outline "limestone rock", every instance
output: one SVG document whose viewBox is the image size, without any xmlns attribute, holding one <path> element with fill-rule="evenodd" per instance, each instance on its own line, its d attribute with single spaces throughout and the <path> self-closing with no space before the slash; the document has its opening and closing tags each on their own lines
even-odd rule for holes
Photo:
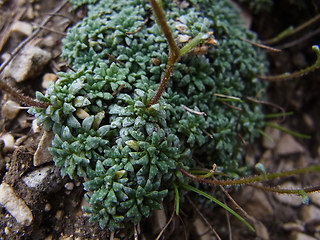
<svg viewBox="0 0 320 240">
<path fill-rule="evenodd" d="M 15 218 L 17 222 L 25 226 L 30 226 L 33 220 L 33 216 L 31 211 L 29 208 L 22 199 L 17 197 L 12 187 L 6 183 L 2 183 L 0 186 L 0 204 L 4 206 L 9 213 Z"/>
<path fill-rule="evenodd" d="M 45 163 L 50 162 L 52 161 L 52 157 L 49 151 L 48 152 L 48 147 L 50 147 L 54 136 L 55 135 L 51 132 L 49 132 L 45 131 L 42 136 L 40 142 L 36 151 L 34 155 L 33 164 L 35 166 L 39 166 Z"/>
<path fill-rule="evenodd" d="M 1 110 L 2 115 L 6 118 L 9 119 L 15 119 L 18 114 L 20 110 L 21 105 L 11 100 L 9 100 L 5 102 Z"/>
<path fill-rule="evenodd" d="M 312 203 L 313 203 L 319 207 L 320 207 L 320 192 L 316 192 L 314 193 L 308 194 L 309 197 Z"/>
<path fill-rule="evenodd" d="M 50 53 L 35 46 L 31 46 L 27 45 L 21 52 L 6 68 L 4 72 L 5 77 L 9 77 L 13 78 L 17 82 L 21 82 L 25 80 L 29 79 L 40 74 L 44 66 L 50 61 L 51 57 Z"/>
<path fill-rule="evenodd" d="M 300 214 L 302 218 L 302 219 L 305 223 L 309 223 L 315 221 L 320 221 L 320 209 L 313 205 L 305 205 L 301 207 Z"/>
<path fill-rule="evenodd" d="M 59 168 L 58 168 L 54 166 L 46 166 L 33 171 L 25 175 L 22 179 L 23 182 L 30 188 L 32 188 L 38 191 L 50 193 L 50 192 L 54 192 L 60 189 L 62 184 L 62 180 L 60 174 Z"/>
<path fill-rule="evenodd" d="M 301 153 L 305 152 L 305 150 L 302 145 L 295 140 L 292 136 L 287 134 L 283 134 L 280 139 L 275 149 L 275 153 L 281 155 L 292 154 L 297 153 Z"/>
<path fill-rule="evenodd" d="M 303 233 L 297 232 L 296 232 L 292 234 L 290 239 L 295 240 L 315 240 L 317 239 L 313 237 Z"/>
<path fill-rule="evenodd" d="M 26 22 L 21 21 L 17 21 L 12 25 L 11 30 L 11 32 L 16 33 L 18 33 L 25 36 L 28 36 L 32 34 L 33 28 L 31 24 Z"/>
</svg>

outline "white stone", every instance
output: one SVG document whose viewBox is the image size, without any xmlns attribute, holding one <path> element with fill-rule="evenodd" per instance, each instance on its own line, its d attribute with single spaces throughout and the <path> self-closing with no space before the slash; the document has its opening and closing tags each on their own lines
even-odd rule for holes
<svg viewBox="0 0 320 240">
<path fill-rule="evenodd" d="M 57 79 L 58 78 L 56 74 L 50 73 L 46 73 L 43 77 L 42 83 L 42 87 L 45 89 L 47 89 L 49 83 L 51 82 L 55 82 Z"/>
<path fill-rule="evenodd" d="M 280 155 L 293 154 L 297 153 L 301 153 L 305 152 L 305 150 L 302 145 L 295 140 L 295 138 L 288 134 L 283 134 L 280 139 L 275 149 L 275 153 Z"/>
<path fill-rule="evenodd" d="M 262 191 L 253 189 L 254 188 L 248 187 L 244 187 L 243 191 L 241 192 L 241 196 L 245 196 L 247 197 L 246 202 L 243 206 L 246 212 L 258 220 L 262 220 L 273 215 L 274 211 L 272 206 L 268 199 L 266 194 Z"/>
<path fill-rule="evenodd" d="M 180 43 L 184 43 L 189 41 L 192 37 L 188 35 L 184 34 L 179 34 L 178 37 L 178 42 Z"/>
<path fill-rule="evenodd" d="M 37 119 L 34 119 L 32 122 L 32 129 L 34 133 L 39 133 L 40 131 L 40 127 L 39 127 Z"/>
<path fill-rule="evenodd" d="M 15 32 L 21 34 L 25 36 L 28 36 L 32 34 L 33 28 L 31 24 L 26 22 L 21 21 L 17 21 L 12 25 L 11 30 L 11 32 Z"/>
<path fill-rule="evenodd" d="M 280 139 L 281 133 L 278 129 L 273 128 L 269 127 L 266 127 L 265 130 L 265 134 L 269 137 L 263 137 L 263 146 L 268 149 L 272 149 L 276 146 L 279 139 Z"/>
<path fill-rule="evenodd" d="M 320 209 L 313 205 L 305 205 L 300 209 L 300 213 L 302 220 L 306 223 L 307 223 L 315 221 L 320 221 Z"/>
<path fill-rule="evenodd" d="M 9 185 L 3 182 L 0 186 L 0 204 L 4 206 L 9 213 L 15 218 L 17 222 L 25 226 L 30 226 L 33 220 L 33 216 L 31 211 L 29 208 L 22 199 L 18 198 L 15 193 L 13 188 Z"/>
<path fill-rule="evenodd" d="M 37 149 L 34 155 L 33 161 L 33 165 L 35 166 L 39 166 L 45 163 L 50 162 L 52 161 L 52 157 L 49 151 L 48 152 L 48 147 L 52 146 L 51 145 L 51 143 L 54 137 L 54 133 L 45 131 L 42 136 Z"/>
<path fill-rule="evenodd" d="M 4 152 L 9 152 L 15 149 L 16 148 L 15 144 L 15 140 L 12 134 L 8 133 L 4 134 L 0 139 L 4 142 L 4 149 L 3 147 Z"/>
<path fill-rule="evenodd" d="M 46 203 L 44 209 L 44 211 L 49 212 L 51 209 L 52 208 L 50 203 Z"/>
<path fill-rule="evenodd" d="M 69 191 L 72 191 L 74 187 L 74 183 L 73 182 L 70 182 L 66 183 L 64 187 Z"/>
<path fill-rule="evenodd" d="M 295 233 L 294 233 L 290 239 L 295 240 L 317 240 L 317 239 L 313 237 L 303 233 L 297 232 Z"/>
<path fill-rule="evenodd" d="M 303 232 L 304 230 L 304 226 L 300 223 L 293 222 L 289 222 L 284 224 L 283 223 L 283 227 L 282 225 L 283 229 L 285 229 L 287 231 L 294 231 Z"/>
<path fill-rule="evenodd" d="M 48 175 L 50 172 L 52 168 L 51 166 L 47 166 L 36 170 L 29 173 L 21 179 L 23 180 L 23 181 L 28 187 L 33 188 L 37 188 L 41 185 L 42 185 L 44 180 Z"/>
<path fill-rule="evenodd" d="M 4 103 L 4 104 L 1 111 L 3 116 L 8 119 L 12 119 L 16 118 L 16 117 L 20 111 L 21 105 L 11 100 L 9 100 Z"/>
<path fill-rule="evenodd" d="M 88 113 L 84 110 L 82 108 L 78 108 L 75 113 L 78 118 L 81 119 L 85 119 L 85 118 L 90 116 L 89 113 Z"/>
<path fill-rule="evenodd" d="M 193 223 L 193 224 L 198 236 L 202 236 L 197 239 L 201 240 L 211 240 L 213 239 L 211 233 L 212 235 L 212 233 L 209 228 L 200 218 L 196 218 Z"/>
<path fill-rule="evenodd" d="M 288 194 L 276 194 L 274 195 L 277 200 L 287 205 L 295 207 L 302 205 L 302 197 L 298 195 Z M 301 185 L 296 185 L 290 182 L 287 182 L 279 186 L 280 189 L 289 189 L 294 190 L 301 189 Z"/>
<path fill-rule="evenodd" d="M 166 211 L 165 213 L 163 206 L 162 208 L 153 212 L 152 217 L 152 223 L 153 221 L 152 227 L 152 231 L 158 233 L 164 228 L 168 220 L 166 216 Z"/>
<path fill-rule="evenodd" d="M 314 192 L 316 193 L 312 193 L 308 194 L 309 197 L 312 203 L 313 203 L 319 207 L 320 207 L 320 192 Z"/>
<path fill-rule="evenodd" d="M 5 69 L 4 73 L 5 77 L 10 77 L 16 80 L 16 82 L 20 82 L 38 75 L 45 65 L 49 62 L 51 58 L 51 54 L 48 52 L 39 48 L 39 47 L 27 45 L 13 60 Z"/>
</svg>

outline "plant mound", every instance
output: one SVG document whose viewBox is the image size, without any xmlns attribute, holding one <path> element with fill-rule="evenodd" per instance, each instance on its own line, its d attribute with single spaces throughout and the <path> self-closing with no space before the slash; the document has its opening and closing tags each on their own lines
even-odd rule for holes
<svg viewBox="0 0 320 240">
<path fill-rule="evenodd" d="M 55 164 L 61 168 L 62 175 L 68 175 L 72 178 L 85 178 L 84 187 L 87 192 L 85 196 L 90 206 L 83 209 L 89 213 L 91 220 L 99 222 L 101 228 L 118 229 L 129 223 L 138 223 L 142 217 L 148 217 L 152 210 L 159 209 L 164 198 L 174 191 L 173 185 L 187 182 L 178 169 L 211 168 L 213 163 L 218 164 L 218 169 L 231 177 L 237 177 L 243 168 L 242 157 L 243 147 L 237 136 L 240 134 L 247 141 L 252 141 L 262 126 L 264 117 L 258 104 L 234 99 L 226 96 L 236 97 L 242 99 L 246 96 L 255 98 L 262 97 L 265 86 L 255 76 L 264 72 L 266 62 L 263 54 L 254 47 L 240 38 L 255 40 L 255 35 L 243 27 L 237 11 L 225 0 L 210 1 L 204 0 L 192 1 L 195 5 L 185 5 L 175 1 L 163 1 L 163 7 L 170 27 L 180 47 L 188 43 L 185 39 L 192 39 L 200 33 L 207 34 L 212 32 L 217 45 L 201 44 L 202 52 L 191 51 L 175 64 L 168 88 L 156 104 L 148 106 L 157 89 L 168 59 L 168 44 L 152 15 L 151 7 L 146 1 L 134 0 L 92 0 L 90 1 L 72 1 L 79 5 L 86 3 L 96 3 L 88 6 L 88 17 L 69 30 L 64 41 L 63 56 L 67 59 L 75 71 L 59 73 L 59 79 L 49 87 L 45 95 L 37 92 L 37 100 L 51 104 L 46 109 L 34 108 L 30 110 L 47 131 L 53 131 L 55 135 L 50 151 L 53 156 Z"/>
</svg>

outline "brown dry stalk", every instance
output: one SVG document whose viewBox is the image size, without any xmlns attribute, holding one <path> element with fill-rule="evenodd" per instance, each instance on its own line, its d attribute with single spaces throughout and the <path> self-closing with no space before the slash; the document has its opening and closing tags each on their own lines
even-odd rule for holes
<svg viewBox="0 0 320 240">
<path fill-rule="evenodd" d="M 292 176 L 296 175 L 309 173 L 314 172 L 320 172 L 320 165 L 318 164 L 319 165 L 314 165 L 307 167 L 285 172 L 266 174 L 253 176 L 251 177 L 237 179 L 231 180 L 227 180 L 207 179 L 203 179 L 190 173 L 183 169 L 180 169 L 181 173 L 186 176 L 196 181 L 212 185 L 218 185 L 216 186 L 222 185 L 224 186 L 229 185 L 233 185 L 250 184 L 258 182 L 267 181 L 273 179 L 284 177 Z M 315 190 L 308 190 L 311 191 L 319 191 L 317 187 Z"/>
<path fill-rule="evenodd" d="M 23 94 L 16 89 L 10 86 L 2 80 L 0 80 L 0 89 L 10 94 L 15 100 L 24 105 L 37 107 L 42 108 L 46 108 L 51 104 L 47 103 L 41 102 L 36 101 L 32 98 Z"/>
<path fill-rule="evenodd" d="M 158 24 L 165 36 L 167 40 L 169 47 L 169 57 L 165 72 L 161 80 L 159 88 L 158 88 L 156 93 L 149 104 L 149 107 L 157 103 L 164 91 L 166 87 L 171 75 L 173 71 L 174 64 L 179 60 L 180 56 L 179 48 L 178 47 L 174 39 L 171 31 L 167 23 L 164 13 L 162 9 L 159 5 L 156 0 L 149 0 L 151 5 L 152 5 L 153 11 L 154 14 Z"/>
</svg>

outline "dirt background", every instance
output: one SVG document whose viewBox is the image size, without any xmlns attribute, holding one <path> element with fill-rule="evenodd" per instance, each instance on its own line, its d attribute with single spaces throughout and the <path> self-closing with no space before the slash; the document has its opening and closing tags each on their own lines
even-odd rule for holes
<svg viewBox="0 0 320 240">
<path fill-rule="evenodd" d="M 8 184 L 16 196 L 24 202 L 32 212 L 33 218 L 31 224 L 20 223 L 11 215 L 6 207 L 0 207 L 0 239 L 155 239 L 170 217 L 173 210 L 173 203 L 169 201 L 164 202 L 164 210 L 156 212 L 150 219 L 144 220 L 137 226 L 122 232 L 112 233 L 88 222 L 88 217 L 80 210 L 84 193 L 81 182 L 59 177 L 59 170 L 50 162 L 42 163 L 38 166 L 34 166 L 34 156 L 44 131 L 33 126 L 33 116 L 27 114 L 25 109 L 21 109 L 17 115 L 10 120 L 4 106 L 10 96 L 1 92 L 1 111 L 0 122 L 1 136 L 10 133 L 14 140 L 13 147 L 8 149 L 8 143 L 0 142 L 1 153 L 0 164 L 0 182 Z M 256 233 L 252 232 L 236 219 L 219 208 L 209 209 L 200 204 L 193 205 L 194 196 L 190 193 L 181 207 L 180 217 L 176 216 L 163 234 L 161 239 L 218 239 L 213 232 L 217 232 L 221 239 L 280 239 L 305 240 L 320 239 L 320 193 L 311 194 L 309 204 L 303 204 L 299 196 L 281 196 L 264 192 L 247 186 L 234 191 L 227 189 L 238 204 L 245 209 L 250 216 L 248 221 L 256 227 Z M 319 78 L 320 71 L 316 70 L 308 75 L 295 79 L 270 83 L 268 90 L 268 101 L 276 104 L 292 114 L 284 119 L 275 119 L 271 121 L 292 130 L 311 136 L 309 140 L 292 137 L 272 128 L 264 129 L 273 140 L 261 138 L 255 144 L 247 146 L 246 162 L 252 166 L 259 162 L 264 164 L 268 173 L 295 169 L 319 163 L 320 147 L 320 132 L 318 125 L 320 114 L 320 89 Z M 10 83 L 27 95 L 33 96 L 36 90 L 44 91 L 42 84 L 47 78 L 55 78 L 53 74 L 67 69 L 67 64 L 59 58 L 61 51 L 61 40 L 67 28 L 86 15 L 86 8 L 81 8 L 75 11 L 67 4 L 56 15 L 50 15 L 62 1 L 12 0 L 2 1 L 0 3 L 0 48 L 1 62 L 5 62 L 6 54 L 15 50 L 31 33 L 23 33 L 18 30 L 12 30 L 12 26 L 19 20 L 38 30 L 44 17 L 53 16 L 48 23 L 37 36 L 30 41 L 28 45 L 38 46 L 51 54 L 50 61 L 41 69 L 37 69 L 36 74 L 27 80 L 20 83 Z M 272 38 L 290 26 L 298 26 L 320 14 L 320 0 L 301 1 L 277 0 L 270 11 L 256 14 L 247 9 L 242 10 L 244 18 L 263 40 Z M 270 62 L 270 75 L 299 70 L 313 64 L 316 58 L 311 46 L 319 43 L 320 37 L 319 20 L 293 35 L 272 45 L 283 50 L 279 53 L 267 51 Z M 267 184 L 274 186 L 278 185 L 295 188 L 319 185 L 320 178 L 319 174 L 309 174 L 302 176 L 296 176 L 275 181 Z M 49 170 L 46 179 L 33 188 L 29 187 L 24 181 L 31 172 Z M 265 105 L 265 113 L 273 113 L 279 110 Z M 237 209 L 225 195 L 224 199 L 230 207 Z M 47 152 L 41 150 L 43 159 L 49 156 Z"/>
</svg>

